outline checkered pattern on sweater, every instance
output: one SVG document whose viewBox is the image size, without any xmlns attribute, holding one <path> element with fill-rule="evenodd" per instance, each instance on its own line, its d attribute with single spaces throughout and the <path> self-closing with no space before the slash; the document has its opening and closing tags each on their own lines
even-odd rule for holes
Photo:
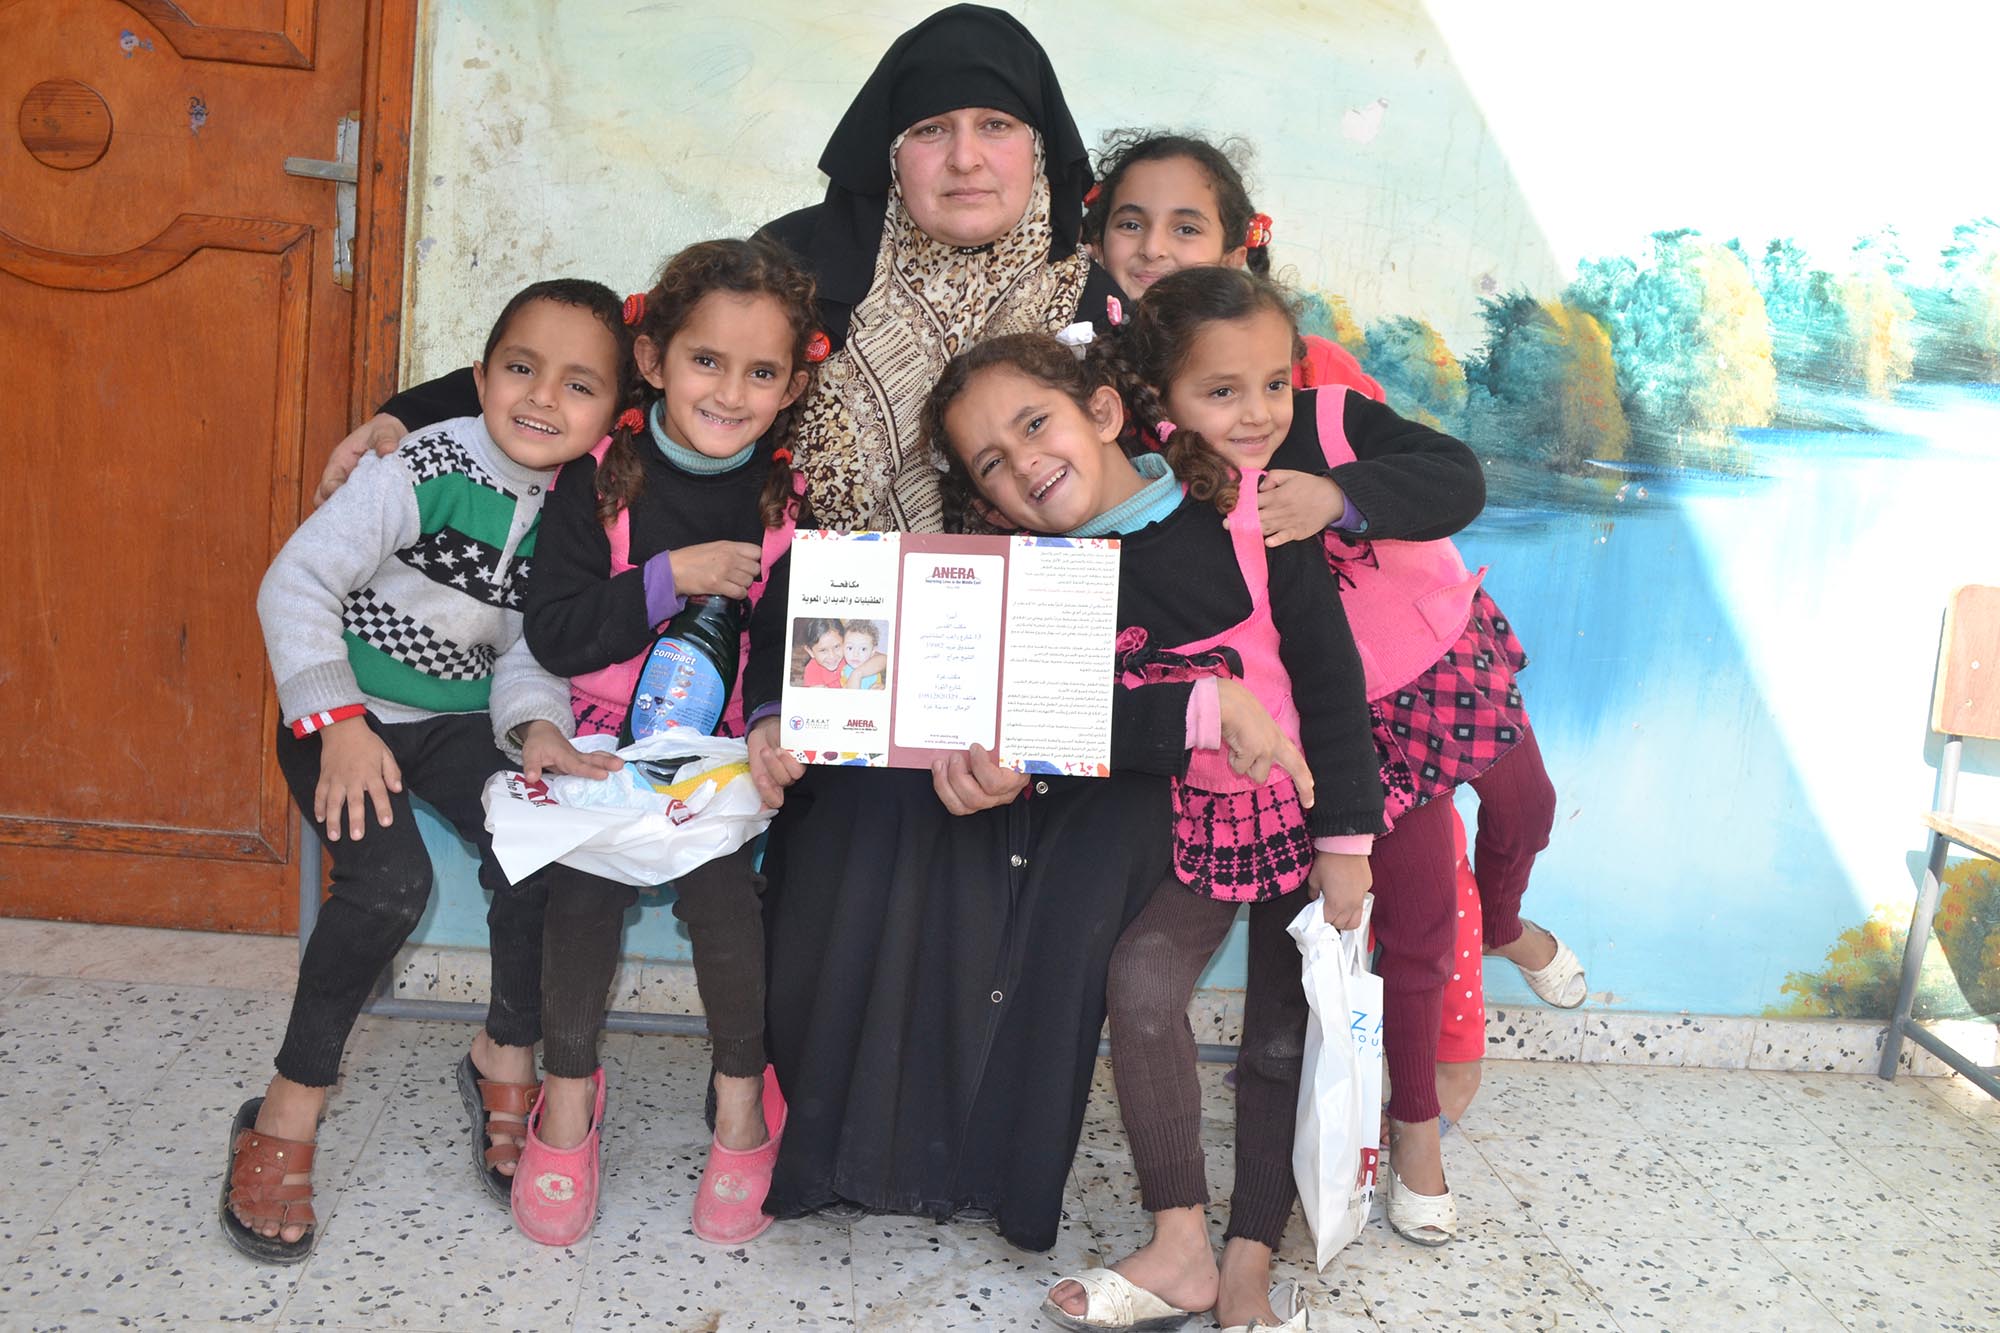
<svg viewBox="0 0 2000 1333">
<path fill-rule="evenodd" d="M 343 628 L 371 646 L 426 675 L 442 680 L 471 681 L 491 677 L 497 655 L 491 644 L 477 644 L 468 649 L 458 647 L 403 614 L 365 587 L 350 596 L 343 617 Z"/>
</svg>

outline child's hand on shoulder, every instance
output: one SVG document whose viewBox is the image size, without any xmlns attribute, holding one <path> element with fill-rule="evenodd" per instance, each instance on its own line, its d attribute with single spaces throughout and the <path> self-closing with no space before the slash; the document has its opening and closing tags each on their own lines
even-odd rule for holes
<svg viewBox="0 0 2000 1333">
<path fill-rule="evenodd" d="M 672 550 L 669 555 L 676 594 L 683 597 L 694 595 L 720 595 L 736 599 L 744 598 L 761 571 L 761 548 L 756 544 L 728 541 L 714 541 Z"/>
<path fill-rule="evenodd" d="M 1314 780 L 1298 747 L 1278 726 L 1264 706 L 1249 689 L 1234 679 L 1222 678 L 1217 681 L 1221 736 L 1231 769 L 1259 783 L 1264 783 L 1273 764 L 1290 774 L 1303 806 L 1310 809 L 1314 800 Z"/>
<path fill-rule="evenodd" d="M 1276 546 L 1319 535 L 1345 512 L 1347 503 L 1343 490 L 1328 477 L 1287 470 L 1274 470 L 1259 480 L 1258 513 L 1267 546 Z"/>
<path fill-rule="evenodd" d="M 781 808 L 784 800 L 784 789 L 797 782 L 804 774 L 804 765 L 788 751 L 778 745 L 779 721 L 775 715 L 761 719 L 750 728 L 746 741 L 751 777 L 765 806 L 773 810 Z"/>
<path fill-rule="evenodd" d="M 403 791 L 400 769 L 385 743 L 368 725 L 366 717 L 350 717 L 320 729 L 321 757 L 319 778 L 314 797 L 314 817 L 324 825 L 328 842 L 340 841 L 344 821 L 352 841 L 363 839 L 366 823 L 365 803 L 372 800 L 380 827 L 392 825 L 390 794 Z"/>
<path fill-rule="evenodd" d="M 1325 920 L 1339 930 L 1352 930 L 1360 925 L 1364 900 L 1372 885 L 1369 856 L 1317 852 L 1308 879 L 1308 891 L 1320 899 Z"/>
<path fill-rule="evenodd" d="M 584 777 L 600 780 L 624 766 L 625 760 L 608 751 L 578 751 L 555 725 L 545 720 L 538 720 L 523 725 L 518 732 L 522 754 L 522 772 L 529 781 L 539 780 L 545 773 Z"/>
</svg>

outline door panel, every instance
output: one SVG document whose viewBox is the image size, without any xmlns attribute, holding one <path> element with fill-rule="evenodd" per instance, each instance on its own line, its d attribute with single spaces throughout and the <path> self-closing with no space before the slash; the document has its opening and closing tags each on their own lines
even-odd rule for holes
<svg viewBox="0 0 2000 1333">
<path fill-rule="evenodd" d="M 0 128 L 0 354 L 20 392 L 0 422 L 13 487 L 0 488 L 0 524 L 13 548 L 0 658 L 0 814 L 0 913 L 270 931 L 295 920 L 295 826 L 270 743 L 277 721 L 253 599 L 265 565 L 300 517 L 307 439 L 321 448 L 344 431 L 349 407 L 352 297 L 332 281 L 334 186 L 283 174 L 286 156 L 334 157 L 337 120 L 361 106 L 364 5 L 300 0 L 0 0 L 0 110 L 17 109 L 16 135 Z"/>
</svg>

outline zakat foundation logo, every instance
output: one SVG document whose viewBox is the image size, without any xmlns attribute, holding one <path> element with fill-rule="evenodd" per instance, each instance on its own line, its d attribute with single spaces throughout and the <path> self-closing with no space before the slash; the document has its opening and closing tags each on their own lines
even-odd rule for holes
<svg viewBox="0 0 2000 1333">
<path fill-rule="evenodd" d="M 970 567 L 952 566 L 936 566 L 926 578 L 926 583 L 962 586 L 979 586 L 983 581 L 977 571 Z"/>
<path fill-rule="evenodd" d="M 802 730 L 805 726 L 806 722 L 803 716 L 794 714 L 788 720 L 788 725 L 789 729 L 795 732 Z"/>
</svg>

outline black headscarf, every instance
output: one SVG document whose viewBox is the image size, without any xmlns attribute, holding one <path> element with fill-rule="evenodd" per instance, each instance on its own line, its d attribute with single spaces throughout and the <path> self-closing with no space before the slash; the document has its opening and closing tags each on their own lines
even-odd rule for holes
<svg viewBox="0 0 2000 1333">
<path fill-rule="evenodd" d="M 884 225 L 891 178 L 890 148 L 896 136 L 923 119 L 968 107 L 990 107 L 1017 117 L 1041 133 L 1051 200 L 1051 260 L 1074 254 L 1085 195 L 1092 179 L 1087 153 L 1045 51 L 1015 17 L 987 6 L 960 4 L 938 11 L 901 35 L 886 52 L 835 129 L 818 164 L 830 181 L 807 252 L 823 299 L 853 306 L 868 293 Z"/>
</svg>

